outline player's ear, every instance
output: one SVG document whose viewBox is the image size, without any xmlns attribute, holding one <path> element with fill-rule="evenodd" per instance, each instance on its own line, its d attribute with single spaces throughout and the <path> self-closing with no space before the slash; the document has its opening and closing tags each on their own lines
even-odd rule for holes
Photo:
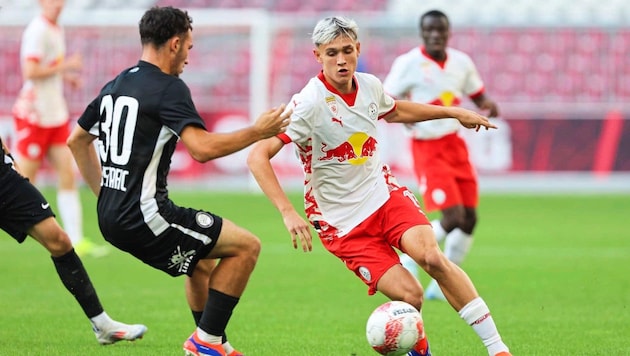
<svg viewBox="0 0 630 356">
<path fill-rule="evenodd" d="M 173 36 L 169 41 L 169 46 L 170 50 L 177 53 L 179 50 L 182 44 L 181 39 L 179 36 Z"/>
<path fill-rule="evenodd" d="M 356 47 L 357 55 L 358 57 L 361 51 L 360 50 L 361 44 L 358 40 L 356 43 Z"/>
<path fill-rule="evenodd" d="M 313 48 L 312 52 L 317 61 L 317 62 L 322 63 L 320 53 L 318 49 L 319 48 Z"/>
</svg>

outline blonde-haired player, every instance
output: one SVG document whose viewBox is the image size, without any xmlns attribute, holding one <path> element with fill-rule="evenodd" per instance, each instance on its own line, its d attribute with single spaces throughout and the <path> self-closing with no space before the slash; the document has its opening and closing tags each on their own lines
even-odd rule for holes
<svg viewBox="0 0 630 356">
<path fill-rule="evenodd" d="M 484 116 L 465 109 L 422 104 L 394 99 L 385 93 L 381 81 L 371 74 L 356 72 L 361 47 L 358 38 L 358 26 L 354 21 L 343 17 L 329 17 L 317 22 L 312 35 L 314 57 L 323 69 L 290 101 L 293 111 L 290 124 L 285 132 L 254 144 L 248 158 L 248 165 L 261 188 L 281 214 L 295 248 L 299 238 L 305 252 L 312 249 L 311 225 L 315 228 L 324 247 L 336 256 L 368 286 L 368 294 L 382 293 L 393 300 L 402 300 L 421 310 L 423 303 L 423 291 L 418 279 L 401 266 L 397 250 L 407 253 L 441 284 L 450 304 L 480 337 L 489 354 L 493 356 L 511 355 L 500 336 L 487 306 L 464 271 L 445 257 L 439 249 L 429 222 L 411 191 L 397 183 L 395 178 L 379 158 L 377 136 L 377 120 L 384 120 L 390 123 L 409 123 L 453 116 L 467 128 L 495 128 Z M 305 212 L 310 225 L 298 214 L 280 185 L 270 161 L 284 146 L 293 142 L 303 166 Z M 430 356 L 427 338 L 423 336 L 409 356 Z"/>
</svg>

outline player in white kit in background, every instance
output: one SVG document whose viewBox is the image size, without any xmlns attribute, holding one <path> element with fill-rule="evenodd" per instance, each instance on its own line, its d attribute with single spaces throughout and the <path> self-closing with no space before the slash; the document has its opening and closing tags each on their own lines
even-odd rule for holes
<svg viewBox="0 0 630 356">
<path fill-rule="evenodd" d="M 15 153 L 23 174 L 35 185 L 38 169 L 46 157 L 56 172 L 58 181 L 57 206 L 64 229 L 68 234 L 78 255 L 90 255 L 97 258 L 108 253 L 108 247 L 97 245 L 84 238 L 82 222 L 82 207 L 75 179 L 74 163 L 66 142 L 69 132 L 69 113 L 63 90 L 65 81 L 75 88 L 81 85 L 80 71 L 82 67 L 82 57 L 78 53 L 66 58 L 64 28 L 57 22 L 64 6 L 64 0 L 40 0 L 41 13 L 31 20 L 23 33 L 21 47 L 20 60 L 24 83 L 13 108 L 13 113 L 16 132 Z"/>
<path fill-rule="evenodd" d="M 466 142 L 458 133 L 460 125 L 456 119 L 443 119 L 404 125 L 412 139 L 411 143 L 415 174 L 419 184 L 426 212 L 441 211 L 442 217 L 431 222 L 438 242 L 444 244 L 444 254 L 459 266 L 469 252 L 473 239 L 473 232 L 477 222 L 478 190 L 477 174 L 471 162 Z M 441 11 L 433 10 L 422 14 L 419 23 L 423 44 L 396 58 L 383 84 L 386 92 L 394 97 L 403 98 L 416 102 L 447 106 L 458 106 L 468 96 L 480 110 L 487 111 L 489 117 L 498 117 L 498 105 L 486 96 L 484 84 L 472 60 L 467 54 L 446 46 L 451 32 L 448 17 Z M 437 283 L 432 279 L 425 292 L 425 298 L 446 300 Z M 402 253 L 400 262 L 417 277 L 419 266 L 408 256 Z"/>
</svg>

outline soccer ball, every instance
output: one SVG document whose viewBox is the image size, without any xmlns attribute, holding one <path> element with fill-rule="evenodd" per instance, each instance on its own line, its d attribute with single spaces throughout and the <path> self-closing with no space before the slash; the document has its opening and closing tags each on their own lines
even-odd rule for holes
<svg viewBox="0 0 630 356">
<path fill-rule="evenodd" d="M 367 339 L 372 348 L 381 355 L 392 356 L 404 355 L 413 349 L 415 345 L 423 336 L 423 323 L 420 312 L 414 307 L 406 302 L 398 301 L 389 301 L 376 308 L 371 314 L 367 321 L 366 330 Z"/>
</svg>

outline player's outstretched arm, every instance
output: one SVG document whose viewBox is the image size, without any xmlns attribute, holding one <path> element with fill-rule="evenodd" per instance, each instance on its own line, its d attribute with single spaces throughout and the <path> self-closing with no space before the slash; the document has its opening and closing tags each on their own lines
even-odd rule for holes
<svg viewBox="0 0 630 356">
<path fill-rule="evenodd" d="M 449 107 L 453 112 L 453 117 L 459 120 L 462 125 L 463 126 L 469 129 L 474 129 L 477 131 L 481 128 L 485 126 L 486 130 L 492 128 L 496 129 L 498 127 L 491 123 L 488 118 L 476 112 L 462 108 L 456 107 Z"/>
<path fill-rule="evenodd" d="M 274 136 L 285 131 L 289 124 L 291 111 L 285 112 L 285 105 L 280 106 L 269 110 L 260 115 L 252 125 L 242 129 L 227 133 L 223 133 L 209 132 L 197 126 L 190 125 L 183 129 L 181 133 L 181 138 L 188 151 L 193 158 L 200 162 L 204 162 L 231 154 L 241 150 L 260 140 Z"/>
<path fill-rule="evenodd" d="M 247 163 L 252 174 L 264 193 L 281 214 L 285 225 L 290 234 L 294 248 L 298 249 L 297 239 L 299 238 L 303 251 L 307 252 L 312 250 L 312 238 L 310 226 L 297 212 L 283 190 L 274 171 L 270 161 L 279 151 L 285 144 L 275 136 L 258 142 L 253 145 L 248 156 Z"/>
<path fill-rule="evenodd" d="M 454 118 L 459 120 L 464 127 L 478 129 L 482 127 L 491 128 L 497 128 L 494 124 L 490 123 L 486 117 L 473 111 L 458 107 L 447 107 L 436 105 L 417 103 L 405 100 L 396 100 L 396 110 L 385 117 L 385 120 L 391 123 L 411 123 L 444 118 Z"/>
</svg>

